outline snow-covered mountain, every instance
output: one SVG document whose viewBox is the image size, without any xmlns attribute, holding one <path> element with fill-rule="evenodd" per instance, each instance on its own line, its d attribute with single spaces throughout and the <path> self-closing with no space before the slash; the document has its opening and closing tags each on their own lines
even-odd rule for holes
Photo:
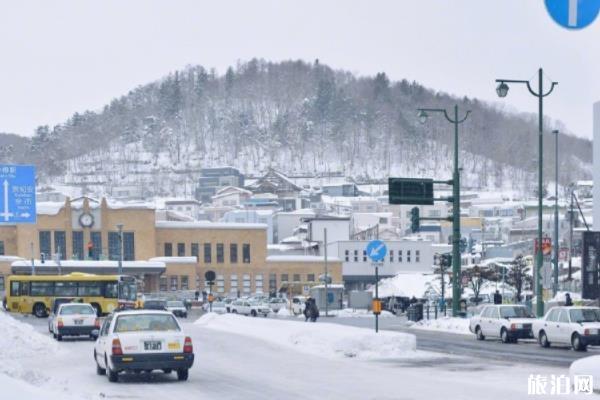
<svg viewBox="0 0 600 400">
<path fill-rule="evenodd" d="M 396 176 L 450 178 L 453 128 L 441 115 L 432 115 L 427 124 L 421 125 L 416 118 L 417 107 L 435 107 L 450 108 L 457 102 L 461 110 L 472 110 L 470 117 L 460 128 L 461 163 L 463 168 L 463 186 L 478 188 L 507 188 L 525 191 L 534 186 L 537 154 L 537 128 L 534 116 L 510 113 L 475 99 L 457 98 L 430 90 L 414 82 L 391 82 L 383 72 L 371 77 L 361 77 L 345 71 L 335 71 L 317 61 L 310 63 L 299 61 L 272 63 L 260 60 L 253 60 L 228 69 L 224 76 L 197 66 L 170 74 L 160 80 L 137 88 L 110 103 L 102 111 L 77 113 L 66 122 L 53 128 L 39 127 L 31 142 L 30 156 L 39 165 L 44 180 L 83 186 L 92 191 L 110 192 L 113 187 L 124 185 L 140 185 L 146 194 L 190 195 L 200 167 L 231 165 L 248 174 L 257 174 L 271 166 L 289 174 L 318 173 L 338 171 L 359 180 Z M 567 135 L 560 135 L 562 183 L 590 177 L 592 156 L 590 141 Z M 546 176 L 553 176 L 553 140 L 547 140 Z"/>
</svg>

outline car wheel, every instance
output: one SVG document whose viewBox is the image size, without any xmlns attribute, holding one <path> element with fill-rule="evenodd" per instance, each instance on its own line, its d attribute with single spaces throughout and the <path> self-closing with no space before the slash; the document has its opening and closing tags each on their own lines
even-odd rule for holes
<svg viewBox="0 0 600 400">
<path fill-rule="evenodd" d="M 237 314 L 237 310 L 234 309 L 230 311 L 232 312 L 230 313 Z"/>
<path fill-rule="evenodd" d="M 475 330 L 477 340 L 485 340 L 485 336 L 483 335 L 480 327 L 478 325 Z"/>
<path fill-rule="evenodd" d="M 571 342 L 573 350 L 578 351 L 585 351 L 587 350 L 587 346 L 582 343 L 580 335 L 578 333 L 574 333 L 572 337 Z"/>
<path fill-rule="evenodd" d="M 168 369 L 163 369 L 163 372 L 166 374 L 170 374 L 172 371 L 172 369 L 166 368 Z"/>
<path fill-rule="evenodd" d="M 94 358 L 96 365 L 96 371 L 97 375 L 101 375 L 101 376 L 106 374 L 106 369 L 100 367 L 98 363 L 96 355 L 96 351 L 94 349 Z"/>
<path fill-rule="evenodd" d="M 257 312 L 254 310 L 252 310 L 251 313 L 252 317 L 256 317 L 257 316 Z"/>
<path fill-rule="evenodd" d="M 550 342 L 549 342 L 546 334 L 545 331 L 540 331 L 539 336 L 539 342 L 540 346 L 546 348 L 550 347 Z"/>
<path fill-rule="evenodd" d="M 60 334 L 58 334 L 57 333 L 56 338 L 58 341 L 62 341 L 63 340 L 63 336 Z"/>
<path fill-rule="evenodd" d="M 188 369 L 180 369 L 178 370 L 177 371 L 177 376 L 179 381 L 186 381 L 188 380 L 188 376 L 189 374 Z"/>
<path fill-rule="evenodd" d="M 107 357 L 105 356 L 106 372 L 109 382 L 118 382 L 118 374 L 117 372 L 112 370 L 109 365 L 107 359 Z"/>
<path fill-rule="evenodd" d="M 500 335 L 502 343 L 510 343 L 511 340 L 508 334 L 508 331 L 504 328 L 501 329 Z"/>
<path fill-rule="evenodd" d="M 40 318 L 47 317 L 47 314 L 45 305 L 42 303 L 36 303 L 33 308 L 33 313 L 36 317 Z"/>
</svg>

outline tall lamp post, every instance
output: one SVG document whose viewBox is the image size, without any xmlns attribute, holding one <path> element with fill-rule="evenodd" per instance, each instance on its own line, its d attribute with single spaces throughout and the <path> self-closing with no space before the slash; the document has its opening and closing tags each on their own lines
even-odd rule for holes
<svg viewBox="0 0 600 400">
<path fill-rule="evenodd" d="M 117 224 L 118 233 L 119 239 L 119 252 L 118 269 L 118 273 L 120 276 L 123 272 L 123 229 L 124 225 L 122 224 Z"/>
<path fill-rule="evenodd" d="M 538 317 L 544 316 L 544 308 L 542 291 L 541 270 L 543 263 L 543 257 L 541 248 L 542 242 L 542 233 L 543 213 L 542 209 L 543 203 L 543 98 L 547 96 L 551 93 L 558 82 L 552 82 L 547 92 L 544 92 L 543 75 L 543 68 L 538 69 L 538 92 L 535 91 L 528 80 L 496 79 L 498 85 L 496 89 L 497 95 L 502 98 L 506 97 L 508 93 L 509 87 L 507 83 L 514 83 L 525 84 L 529 92 L 538 99 L 539 114 L 538 112 L 539 131 L 538 140 L 539 138 L 538 183 L 538 227 L 536 257 L 536 280 L 535 284 L 536 290 L 536 313 Z"/>
<path fill-rule="evenodd" d="M 452 254 L 452 288 L 453 292 L 452 301 L 452 310 L 453 316 L 457 316 L 459 312 L 461 291 L 460 282 L 461 261 L 459 248 L 460 242 L 460 181 L 458 155 L 458 126 L 466 120 L 470 113 L 469 109 L 461 120 L 459 119 L 458 112 L 458 105 L 454 105 L 454 117 L 452 118 L 445 109 L 439 109 L 419 108 L 418 116 L 421 123 L 426 123 L 429 112 L 442 113 L 448 122 L 454 124 L 454 163 L 452 184 L 453 188 L 453 194 L 452 198 L 453 208 L 452 223 L 453 221 Z"/>
<path fill-rule="evenodd" d="M 553 266 L 553 296 L 556 296 L 558 289 L 558 283 L 559 269 L 558 265 L 559 249 L 559 220 L 558 197 L 558 140 L 559 130 L 553 130 L 552 132 L 555 136 L 555 193 L 554 216 L 554 237 L 553 239 L 554 243 Z"/>
</svg>

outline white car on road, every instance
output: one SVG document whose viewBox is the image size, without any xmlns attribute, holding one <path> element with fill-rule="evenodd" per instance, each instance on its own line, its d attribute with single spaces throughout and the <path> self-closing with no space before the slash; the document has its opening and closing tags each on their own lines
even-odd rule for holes
<svg viewBox="0 0 600 400">
<path fill-rule="evenodd" d="M 555 307 L 550 309 L 542 319 L 537 320 L 534 324 L 534 334 L 539 344 L 543 347 L 548 347 L 552 344 L 570 344 L 575 351 L 585 351 L 588 345 L 600 345 L 600 308 L 594 307 Z"/>
<path fill-rule="evenodd" d="M 55 314 L 54 313 L 49 325 L 49 329 L 55 339 L 61 342 L 64 336 L 76 336 L 85 335 L 95 340 L 95 335 L 94 331 L 99 328 L 99 319 L 97 318 L 96 311 L 91 304 L 83 303 L 62 303 L 58 308 Z"/>
<path fill-rule="evenodd" d="M 266 317 L 271 313 L 271 310 L 267 304 L 255 301 L 239 299 L 231 303 L 230 307 L 231 313 L 235 313 L 245 315 L 250 315 L 254 317 L 260 314 Z"/>
<path fill-rule="evenodd" d="M 535 318 L 525 306 L 515 305 L 489 305 L 482 308 L 481 313 L 472 317 L 469 326 L 470 331 L 474 333 L 478 340 L 485 340 L 486 337 L 497 337 L 501 339 L 503 343 L 517 342 L 521 338 L 533 338 L 532 329 L 532 325 Z"/>
<path fill-rule="evenodd" d="M 174 315 L 170 311 L 150 310 L 127 310 L 114 312 L 105 319 L 94 348 L 94 357 L 99 375 L 107 375 L 110 382 L 117 382 L 119 372 L 151 372 L 155 370 L 161 370 L 166 373 L 177 372 L 178 380 L 188 380 L 188 370 L 192 367 L 194 360 L 194 354 L 191 338 L 185 334 Z"/>
<path fill-rule="evenodd" d="M 304 296 L 296 296 L 292 298 L 292 311 L 294 315 L 298 315 L 303 313 L 305 308 L 306 297 Z"/>
<path fill-rule="evenodd" d="M 269 306 L 273 312 L 277 313 L 280 309 L 288 307 L 288 303 L 286 299 L 282 298 L 276 298 L 276 297 L 269 300 Z"/>
</svg>

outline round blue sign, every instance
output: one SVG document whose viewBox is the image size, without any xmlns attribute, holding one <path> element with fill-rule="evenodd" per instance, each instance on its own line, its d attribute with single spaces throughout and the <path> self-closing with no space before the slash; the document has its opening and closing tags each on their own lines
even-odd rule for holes
<svg viewBox="0 0 600 400">
<path fill-rule="evenodd" d="M 600 10 L 600 0 L 545 0 L 546 7 L 550 15 L 556 23 L 567 29 L 571 29 L 575 30 L 584 28 L 591 24 L 596 18 Z"/>
<path fill-rule="evenodd" d="M 384 242 L 378 240 L 374 240 L 369 242 L 366 248 L 366 252 L 368 257 L 374 262 L 378 262 L 383 261 L 387 253 L 387 248 Z"/>
</svg>

